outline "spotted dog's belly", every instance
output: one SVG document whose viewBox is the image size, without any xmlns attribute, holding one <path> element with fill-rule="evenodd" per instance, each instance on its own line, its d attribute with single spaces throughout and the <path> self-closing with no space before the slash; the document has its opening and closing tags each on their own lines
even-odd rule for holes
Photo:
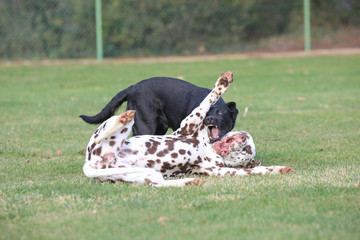
<svg viewBox="0 0 360 240">
<path fill-rule="evenodd" d="M 126 141 L 118 154 L 118 156 L 123 163 L 130 164 L 137 167 L 151 168 L 162 173 L 163 176 L 169 177 L 173 177 L 185 174 L 192 174 L 205 161 L 209 160 L 208 154 L 204 154 L 204 149 L 210 150 L 209 149 L 210 144 L 200 141 L 196 138 L 188 137 L 181 137 L 172 135 L 162 136 L 153 136 L 143 135 L 134 137 Z M 205 158 L 201 156 L 206 156 Z"/>
</svg>

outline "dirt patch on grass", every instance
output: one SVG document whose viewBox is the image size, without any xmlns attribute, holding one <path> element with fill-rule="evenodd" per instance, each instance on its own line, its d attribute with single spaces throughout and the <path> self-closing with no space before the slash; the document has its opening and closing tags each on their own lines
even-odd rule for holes
<svg viewBox="0 0 360 240">
<path fill-rule="evenodd" d="M 312 50 L 308 52 L 304 51 L 295 51 L 273 52 L 256 52 L 238 53 L 216 54 L 193 55 L 189 56 L 169 56 L 147 57 L 123 58 L 113 58 L 105 59 L 100 62 L 95 59 L 69 59 L 35 60 L 22 60 L 0 61 L 0 66 L 26 66 L 59 65 L 63 65 L 82 64 L 86 65 L 105 64 L 141 64 L 164 63 L 189 62 L 202 61 L 215 61 L 225 59 L 245 59 L 258 58 L 262 59 L 283 58 L 295 58 L 302 57 L 323 56 L 346 55 L 360 55 L 360 48 L 340 48 L 336 49 L 320 49 Z"/>
</svg>

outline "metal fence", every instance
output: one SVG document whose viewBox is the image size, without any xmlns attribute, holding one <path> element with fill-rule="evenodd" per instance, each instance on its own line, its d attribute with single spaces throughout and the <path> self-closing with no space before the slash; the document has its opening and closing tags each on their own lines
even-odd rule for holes
<svg viewBox="0 0 360 240">
<path fill-rule="evenodd" d="M 101 23 L 103 52 L 105 57 L 163 55 L 182 55 L 212 53 L 228 53 L 250 51 L 284 51 L 304 49 L 304 0 L 179 0 L 175 1 L 161 0 L 154 1 L 140 0 L 41 0 L 0 0 L 0 59 L 83 58 L 96 57 L 96 46 L 95 1 L 101 2 Z M 360 0 L 310 0 L 311 30 L 311 48 L 360 47 Z"/>
</svg>

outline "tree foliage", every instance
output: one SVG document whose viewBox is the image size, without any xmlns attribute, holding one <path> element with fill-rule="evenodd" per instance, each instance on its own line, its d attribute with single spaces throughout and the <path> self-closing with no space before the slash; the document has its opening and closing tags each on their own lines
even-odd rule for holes
<svg viewBox="0 0 360 240">
<path fill-rule="evenodd" d="M 149 1 L 145 0 L 103 0 L 102 5 L 104 50 L 105 56 L 134 55 L 161 54 L 187 54 L 222 51 L 227 46 L 236 46 L 240 49 L 243 44 L 292 31 L 288 25 L 302 27 L 302 1 L 274 0 L 213 0 L 209 1 L 189 0 L 170 1 L 166 0 Z M 0 58 L 6 59 L 19 58 L 57 58 L 86 57 L 95 55 L 95 13 L 93 0 L 80 0 L 76 1 L 66 0 L 1 0 L 0 5 Z M 360 26 L 359 3 L 355 0 L 312 0 L 312 23 L 320 23 L 327 27 L 334 28 L 351 25 Z"/>
</svg>

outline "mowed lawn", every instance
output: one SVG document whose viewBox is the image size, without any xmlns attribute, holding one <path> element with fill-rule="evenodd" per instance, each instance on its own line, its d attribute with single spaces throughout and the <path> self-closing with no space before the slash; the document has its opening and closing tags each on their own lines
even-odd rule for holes
<svg viewBox="0 0 360 240">
<path fill-rule="evenodd" d="M 65 64 L 42 66 L 0 66 L 0 120 L 2 124 L 0 136 L 0 239 L 342 239 L 360 239 L 360 56 L 325 56 L 302 58 L 226 60 L 184 63 L 123 64 L 114 62 L 97 65 L 75 64 Z M 146 185 L 119 183 L 97 183 L 86 178 L 82 171 L 85 147 L 96 126 L 84 123 L 78 116 L 82 114 L 96 114 L 119 91 L 143 79 L 155 76 L 183 77 L 187 81 L 211 89 L 219 75 L 228 70 L 234 71 L 234 82 L 224 96 L 225 101 L 235 101 L 240 112 L 234 129 L 248 131 L 254 138 L 257 150 L 256 160 L 262 159 L 262 165 L 289 165 L 295 170 L 293 174 L 238 177 L 202 177 L 206 182 L 203 186 L 176 188 L 154 188 Z M 243 117 L 244 108 L 248 107 L 247 116 Z"/>
</svg>

